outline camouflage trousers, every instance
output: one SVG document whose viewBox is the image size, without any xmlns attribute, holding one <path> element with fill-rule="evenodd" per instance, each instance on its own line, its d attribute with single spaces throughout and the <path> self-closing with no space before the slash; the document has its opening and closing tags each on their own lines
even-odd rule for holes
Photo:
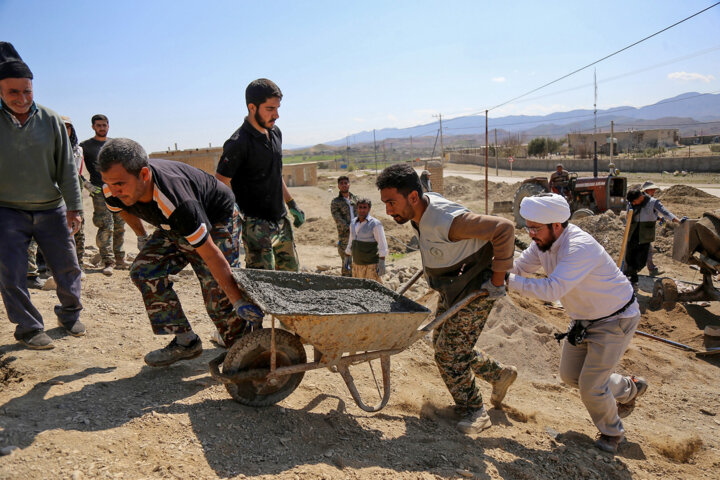
<svg viewBox="0 0 720 480">
<path fill-rule="evenodd" d="M 496 299 L 481 298 L 474 301 L 457 314 L 446 321 L 434 331 L 433 342 L 436 363 L 439 369 L 441 376 L 454 400 L 457 406 L 468 408 L 480 408 L 483 404 L 482 396 L 476 384 L 476 375 L 489 383 L 497 381 L 503 365 L 498 362 L 475 346 Z M 447 309 L 438 308 L 437 316 L 441 314 Z"/>
<path fill-rule="evenodd" d="M 90 195 L 93 202 L 93 224 L 98 228 L 96 236 L 96 244 L 102 259 L 103 265 L 114 265 L 116 259 L 124 259 L 125 253 L 123 249 L 125 228 L 125 222 L 119 214 L 111 212 L 107 209 L 104 197 L 101 193 Z"/>
<path fill-rule="evenodd" d="M 347 271 L 344 267 L 345 261 L 347 257 L 350 257 L 350 255 L 346 255 L 345 251 L 347 247 L 347 240 L 344 243 L 338 240 L 338 253 L 340 257 L 341 263 L 341 275 L 349 277 L 353 276 L 353 272 L 352 269 Z"/>
<path fill-rule="evenodd" d="M 200 283 L 202 293 L 207 312 L 228 348 L 244 334 L 250 331 L 250 325 L 234 314 L 233 307 L 226 295 L 213 276 L 206 264 L 192 246 L 180 235 L 176 233 L 157 229 L 151 236 L 130 267 L 130 277 L 141 292 L 154 334 L 160 335 L 184 333 L 193 330 L 173 289 L 173 283 L 167 276 L 178 274 L 186 265 L 190 264 Z M 231 266 L 237 266 L 237 247 L 236 238 L 232 230 L 232 220 L 228 218 L 228 222 L 213 225 L 210 235 Z"/>
<path fill-rule="evenodd" d="M 246 253 L 246 268 L 289 271 L 299 271 L 299 261 L 295 246 L 291 221 L 286 214 L 277 222 L 270 221 L 253 217 L 245 217 L 242 224 L 242 239 Z"/>
<path fill-rule="evenodd" d="M 85 249 L 84 220 L 84 216 L 82 212 L 80 212 L 81 222 L 79 230 L 75 233 L 74 238 L 78 263 L 81 270 L 84 270 L 83 264 L 83 260 Z M 39 276 L 37 261 L 37 251 L 38 247 L 34 238 L 32 238 L 28 247 L 28 266 L 27 277 L 32 278 Z"/>
</svg>

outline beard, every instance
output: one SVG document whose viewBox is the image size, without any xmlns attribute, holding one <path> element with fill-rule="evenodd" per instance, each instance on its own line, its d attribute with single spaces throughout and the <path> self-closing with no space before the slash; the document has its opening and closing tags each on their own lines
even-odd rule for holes
<svg viewBox="0 0 720 480">
<path fill-rule="evenodd" d="M 271 129 L 273 125 L 269 125 L 263 120 L 258 111 L 256 111 L 254 115 L 255 121 L 263 128 L 267 129 Z M 274 122 L 275 121 L 271 122 L 274 123 Z"/>
<path fill-rule="evenodd" d="M 535 239 L 533 239 L 536 243 L 541 252 L 547 252 L 552 246 L 557 239 L 557 238 L 554 233 L 555 232 L 550 231 L 551 238 L 547 241 L 543 241 L 540 243 Z"/>
</svg>

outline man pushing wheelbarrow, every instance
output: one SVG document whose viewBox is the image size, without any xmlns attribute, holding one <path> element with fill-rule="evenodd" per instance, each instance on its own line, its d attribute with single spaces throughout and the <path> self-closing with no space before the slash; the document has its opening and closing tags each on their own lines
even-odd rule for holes
<svg viewBox="0 0 720 480">
<path fill-rule="evenodd" d="M 514 225 L 508 220 L 494 216 L 474 214 L 464 207 L 432 192 L 424 193 L 418 175 L 409 164 L 397 164 L 388 167 L 381 172 L 376 182 L 388 214 L 399 224 L 409 222 L 417 230 L 424 272 L 430 287 L 439 292 L 438 315 L 442 315 L 460 299 L 477 290 L 488 292 L 469 303 L 435 329 L 433 339 L 436 363 L 462 417 L 456 428 L 465 433 L 478 433 L 490 427 L 491 423 L 475 380 L 477 375 L 493 386 L 491 401 L 494 406 L 500 407 L 508 389 L 518 376 L 515 366 L 504 366 L 480 350 L 475 346 L 495 301 L 506 294 L 504 285 L 505 273 L 513 266 L 514 240 Z"/>
</svg>

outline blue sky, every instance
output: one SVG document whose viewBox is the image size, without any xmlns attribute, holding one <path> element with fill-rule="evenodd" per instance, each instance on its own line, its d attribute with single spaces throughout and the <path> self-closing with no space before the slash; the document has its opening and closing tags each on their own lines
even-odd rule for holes
<svg viewBox="0 0 720 480">
<path fill-rule="evenodd" d="M 81 1 L 0 0 L 0 40 L 11 41 L 34 72 L 35 101 L 72 117 L 82 139 L 92 136 L 89 119 L 96 112 L 110 117 L 110 136 L 125 136 L 139 141 L 148 151 L 220 145 L 239 127 L 246 112 L 243 89 L 256 77 L 273 79 L 285 93 L 278 123 L 286 145 L 313 145 L 372 128 L 405 127 L 432 122 L 438 112 L 447 118 L 484 111 L 605 56 L 715 3 L 711 0 L 576 1 L 356 1 L 275 1 L 271 2 L 156 0 L 107 2 Z M 597 65 L 599 110 L 621 105 L 642 106 L 689 91 L 720 93 L 720 5 L 676 27 Z M 528 97 L 492 111 L 490 115 L 537 114 L 593 107 L 592 67 Z"/>
</svg>

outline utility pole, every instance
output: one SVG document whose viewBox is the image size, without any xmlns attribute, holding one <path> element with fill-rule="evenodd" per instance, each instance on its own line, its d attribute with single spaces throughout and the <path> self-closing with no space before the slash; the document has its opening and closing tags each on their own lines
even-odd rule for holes
<svg viewBox="0 0 720 480">
<path fill-rule="evenodd" d="M 439 131 L 441 147 L 441 162 L 444 161 L 444 145 L 443 141 L 442 122 L 442 115 L 438 113 L 437 117 L 439 118 L 439 126 L 440 130 Z"/>
<path fill-rule="evenodd" d="M 414 161 L 413 146 L 413 139 L 411 134 L 410 139 L 410 155 L 412 160 Z"/>
<path fill-rule="evenodd" d="M 497 130 L 495 127 L 494 132 L 494 145 L 495 159 L 496 173 L 496 177 L 499 176 L 498 163 L 498 158 L 497 137 Z"/>
<path fill-rule="evenodd" d="M 614 121 L 611 121 L 611 127 L 610 146 L 609 150 L 610 154 L 610 162 L 613 163 L 614 142 Z"/>
<path fill-rule="evenodd" d="M 349 140 L 349 136 L 350 135 L 346 136 L 346 165 L 349 169 L 350 163 L 350 159 Z"/>
<path fill-rule="evenodd" d="M 489 214 L 488 205 L 489 192 L 488 191 L 488 160 L 489 150 L 488 146 L 489 142 L 488 131 L 488 110 L 485 111 L 486 116 L 485 129 L 485 215 Z"/>
<path fill-rule="evenodd" d="M 377 162 L 377 149 L 376 140 L 375 129 L 373 129 L 373 133 L 374 153 L 375 164 L 376 176 L 377 174 L 378 167 Z"/>
<path fill-rule="evenodd" d="M 596 71 L 594 68 L 594 134 L 598 133 L 597 132 L 597 86 L 596 75 Z"/>
</svg>

